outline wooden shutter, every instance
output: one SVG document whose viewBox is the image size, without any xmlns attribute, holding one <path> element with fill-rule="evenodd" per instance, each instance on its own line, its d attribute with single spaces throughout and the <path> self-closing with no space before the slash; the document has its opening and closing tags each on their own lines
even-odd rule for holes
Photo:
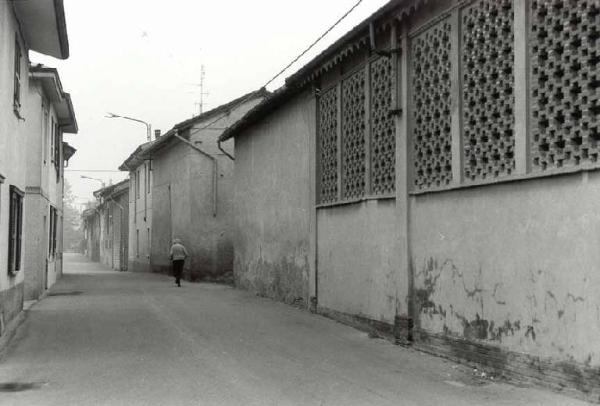
<svg viewBox="0 0 600 406">
<path fill-rule="evenodd" d="M 10 190 L 9 219 L 9 232 L 8 263 L 8 268 L 9 272 L 15 272 L 21 269 L 22 233 L 22 229 L 23 207 L 22 209 L 23 194 L 19 189 L 11 185 Z"/>
</svg>

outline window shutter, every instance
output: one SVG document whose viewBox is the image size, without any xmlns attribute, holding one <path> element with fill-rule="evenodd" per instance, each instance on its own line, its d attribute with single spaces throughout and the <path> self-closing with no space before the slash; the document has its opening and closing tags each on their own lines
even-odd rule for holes
<svg viewBox="0 0 600 406">
<path fill-rule="evenodd" d="M 16 254 L 15 255 L 15 271 L 21 270 L 21 262 L 22 240 L 23 204 L 23 200 L 22 196 L 16 195 L 17 207 L 17 218 L 15 242 L 16 245 L 15 250 Z"/>
</svg>

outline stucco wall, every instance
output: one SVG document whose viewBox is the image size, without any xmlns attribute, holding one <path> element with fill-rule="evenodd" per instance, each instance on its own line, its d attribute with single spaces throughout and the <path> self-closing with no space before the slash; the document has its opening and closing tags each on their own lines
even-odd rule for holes
<svg viewBox="0 0 600 406">
<path fill-rule="evenodd" d="M 142 164 L 138 167 L 140 178 L 140 193 L 138 198 L 136 194 L 135 183 L 135 177 L 133 176 L 137 171 L 130 172 L 129 207 L 129 231 L 128 270 L 135 272 L 147 272 L 151 271 L 150 260 L 150 250 L 152 234 L 152 205 L 153 201 L 152 192 L 152 188 L 150 188 L 150 193 L 148 193 L 146 176 L 147 172 L 145 168 L 148 162 Z"/>
<path fill-rule="evenodd" d="M 9 185 L 14 185 L 24 192 L 25 188 L 26 160 L 26 145 L 23 141 L 25 124 L 13 112 L 13 70 L 15 35 L 19 30 L 12 11 L 12 4 L 8 2 L 0 2 L 0 150 L 0 174 L 6 178 L 3 184 L 0 184 L 0 252 L 8 253 Z M 5 323 L 22 309 L 23 292 L 24 268 L 15 275 L 8 275 L 6 254 L 1 254 L 0 259 L 0 309 Z M 31 107 L 26 96 L 29 84 L 27 51 L 19 37 L 23 56 L 21 63 L 22 105 L 21 116 L 28 117 Z M 24 222 L 28 215 L 24 212 Z"/>
<path fill-rule="evenodd" d="M 184 276 L 191 280 L 220 278 L 232 273 L 233 258 L 231 236 L 232 161 L 222 155 L 217 155 L 217 190 L 216 213 L 214 205 L 213 175 L 214 165 L 212 160 L 182 142 L 177 142 L 156 156 L 153 162 L 154 188 L 153 202 L 154 206 L 152 262 L 154 271 L 170 272 L 170 262 L 168 255 L 172 238 L 181 238 L 190 255 L 184 266 Z"/>
<path fill-rule="evenodd" d="M 319 209 L 317 217 L 318 243 L 318 280 L 319 306 L 339 312 L 393 324 L 396 313 L 397 294 L 395 280 L 399 265 L 399 251 L 397 246 L 396 207 L 394 198 L 384 200 L 371 200 L 353 204 Z"/>
<path fill-rule="evenodd" d="M 48 216 L 43 214 L 48 211 L 48 202 L 39 194 L 27 194 L 24 203 L 24 211 L 29 213 L 23 226 L 23 235 L 24 239 L 23 252 L 24 264 L 26 268 L 25 276 L 25 300 L 37 299 L 45 290 L 47 281 L 46 269 L 48 257 L 48 235 L 47 222 Z"/>
<path fill-rule="evenodd" d="M 309 256 L 309 231 L 310 213 L 313 207 L 310 197 L 309 136 L 314 126 L 314 118 L 307 95 L 300 95 L 284 105 L 275 113 L 236 139 L 235 184 L 235 227 L 234 236 L 235 258 L 234 272 L 236 285 L 256 293 L 289 303 L 295 302 L 308 304 Z"/>
<path fill-rule="evenodd" d="M 411 240 L 412 258 L 415 274 L 415 294 L 419 316 L 417 326 L 427 332 L 440 333 L 498 344 L 509 350 L 573 361 L 595 366 L 600 365 L 600 342 L 596 339 L 600 333 L 600 303 L 597 299 L 600 288 L 600 232 L 600 213 L 597 208 L 600 191 L 600 173 L 595 172 L 535 180 L 413 197 L 411 201 Z"/>
</svg>

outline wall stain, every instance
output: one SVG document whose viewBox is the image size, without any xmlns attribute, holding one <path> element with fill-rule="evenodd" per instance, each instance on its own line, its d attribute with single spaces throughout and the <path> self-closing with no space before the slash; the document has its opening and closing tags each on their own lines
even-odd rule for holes
<svg viewBox="0 0 600 406">
<path fill-rule="evenodd" d="M 530 337 L 534 342 L 536 339 L 536 335 L 534 327 L 530 325 L 529 327 L 528 325 L 525 333 L 525 337 Z"/>
</svg>

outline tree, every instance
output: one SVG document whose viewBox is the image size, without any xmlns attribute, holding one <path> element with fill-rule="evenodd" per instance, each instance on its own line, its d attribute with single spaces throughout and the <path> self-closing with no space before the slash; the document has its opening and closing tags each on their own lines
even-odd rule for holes
<svg viewBox="0 0 600 406">
<path fill-rule="evenodd" d="M 82 240 L 84 236 L 82 227 L 81 214 L 75 204 L 75 196 L 73 195 L 71 187 L 66 178 L 64 181 L 63 206 L 63 246 L 65 251 L 78 251 Z"/>
</svg>

